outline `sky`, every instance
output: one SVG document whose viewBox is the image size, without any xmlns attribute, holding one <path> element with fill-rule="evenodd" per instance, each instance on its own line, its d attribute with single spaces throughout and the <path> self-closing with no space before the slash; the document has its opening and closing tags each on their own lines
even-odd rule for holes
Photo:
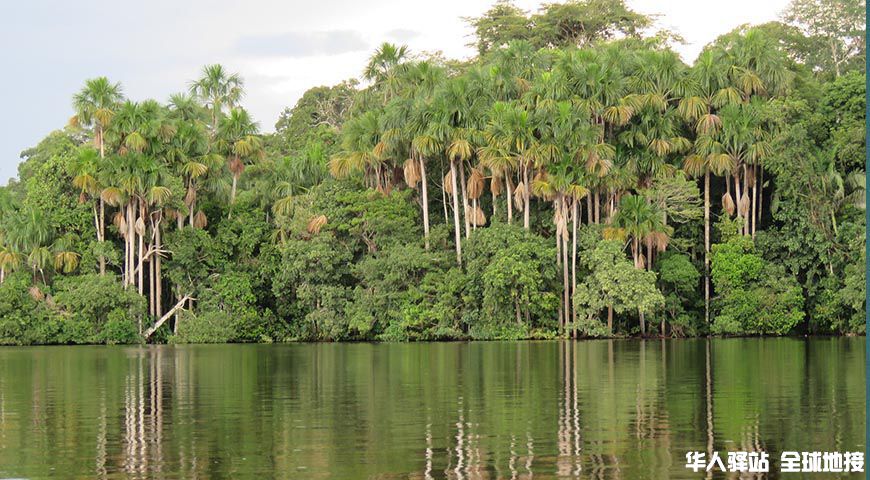
<svg viewBox="0 0 870 480">
<path fill-rule="evenodd" d="M 137 101 L 152 98 L 165 101 L 171 93 L 184 91 L 205 64 L 220 63 L 245 78 L 246 96 L 242 103 L 265 131 L 273 131 L 279 113 L 312 87 L 333 84 L 352 77 L 359 77 L 368 56 L 381 42 L 406 43 L 413 52 L 441 50 L 448 58 L 466 58 L 473 55 L 471 30 L 461 18 L 481 15 L 495 0 L 318 0 L 150 0 L 144 3 L 113 0 L 31 0 L 24 2 L 0 2 L 0 60 L 6 74 L 0 75 L 0 92 L 5 109 L 0 130 L 0 186 L 16 175 L 22 151 L 37 144 L 47 134 L 64 126 L 72 115 L 71 99 L 88 78 L 103 76 L 121 84 L 127 97 Z M 787 0 L 627 0 L 629 7 L 642 13 L 657 15 L 658 25 L 679 32 L 687 43 L 676 48 L 686 62 L 691 63 L 706 44 L 740 24 L 774 21 L 787 4 Z M 526 10 L 535 12 L 543 1 L 518 0 L 514 3 Z"/>
</svg>

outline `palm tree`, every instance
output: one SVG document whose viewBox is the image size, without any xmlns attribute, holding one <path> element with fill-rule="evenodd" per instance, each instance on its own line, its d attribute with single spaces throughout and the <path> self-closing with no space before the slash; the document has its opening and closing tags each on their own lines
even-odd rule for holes
<svg viewBox="0 0 870 480">
<path fill-rule="evenodd" d="M 653 244 L 661 250 L 665 248 L 672 233 L 672 228 L 664 224 L 661 215 L 651 203 L 642 196 L 629 194 L 623 197 L 618 210 L 613 220 L 613 226 L 605 230 L 605 238 L 615 238 L 628 239 L 635 268 L 645 269 L 650 259 L 644 257 L 641 247 L 643 242 Z M 645 335 L 646 331 L 643 311 L 639 311 L 641 334 Z"/>
<path fill-rule="evenodd" d="M 535 126 L 528 110 L 514 103 L 496 102 L 492 107 L 489 117 L 489 122 L 484 133 L 487 146 L 487 161 L 490 165 L 493 159 L 508 157 L 513 159 L 512 163 L 516 164 L 520 171 L 520 182 L 514 191 L 507 194 L 514 195 L 516 200 L 521 201 L 523 212 L 523 224 L 525 229 L 530 229 L 530 172 L 535 165 L 536 153 L 540 153 L 536 146 Z"/>
<path fill-rule="evenodd" d="M 329 171 L 335 178 L 342 178 L 356 172 L 363 171 L 366 180 L 370 187 L 381 190 L 381 152 L 376 152 L 375 148 L 381 141 L 382 133 L 379 112 L 370 110 L 359 116 L 352 118 L 345 123 L 342 130 L 340 151 L 329 160 Z"/>
<path fill-rule="evenodd" d="M 85 85 L 73 98 L 73 105 L 75 113 L 70 122 L 75 125 L 94 129 L 94 141 L 99 153 L 99 161 L 95 158 L 90 158 L 82 161 L 80 165 L 84 170 L 78 172 L 74 181 L 76 187 L 80 189 L 82 193 L 93 197 L 99 186 L 97 179 L 100 166 L 105 157 L 105 135 L 117 108 L 123 100 L 122 88 L 119 83 L 112 83 L 105 77 L 99 77 L 85 81 Z M 105 242 L 105 204 L 100 198 L 99 203 L 99 212 L 94 208 L 96 220 L 95 227 L 98 242 Z M 99 267 L 100 275 L 105 275 L 105 256 L 99 255 Z"/>
<path fill-rule="evenodd" d="M 397 89 L 397 85 L 399 73 L 399 66 L 404 62 L 408 60 L 409 54 L 407 46 L 397 46 L 386 42 L 377 48 L 374 54 L 370 57 L 363 74 L 366 79 L 373 82 L 377 88 L 382 90 L 384 96 L 383 101 L 385 105 L 392 95 L 394 95 Z"/>
<path fill-rule="evenodd" d="M 97 202 L 92 203 L 92 209 L 94 217 L 94 224 L 98 243 L 104 240 L 104 225 L 105 202 L 100 198 L 101 184 L 98 179 L 102 173 L 100 169 L 102 163 L 97 150 L 82 146 L 76 161 L 73 165 L 74 176 L 73 185 L 80 190 L 80 202 L 85 202 L 88 197 L 99 198 L 99 211 Z M 99 274 L 104 276 L 106 264 L 104 255 L 99 255 Z"/>
<path fill-rule="evenodd" d="M 255 159 L 261 159 L 265 153 L 260 136 L 258 134 L 258 125 L 250 117 L 246 110 L 239 108 L 233 108 L 226 117 L 221 120 L 218 135 L 218 144 L 219 150 L 225 153 L 228 163 L 228 167 L 232 174 L 231 205 L 235 202 L 238 180 L 245 168 L 246 162 Z"/>
<path fill-rule="evenodd" d="M 200 78 L 192 82 L 189 89 L 191 94 L 202 100 L 211 111 L 211 126 L 213 135 L 217 134 L 220 117 L 224 108 L 232 109 L 237 106 L 239 101 L 244 95 L 244 80 L 236 73 L 228 73 L 222 65 L 217 64 L 203 66 Z"/>
<path fill-rule="evenodd" d="M 170 97 L 168 119 L 173 122 L 176 131 L 169 143 L 164 146 L 163 156 L 168 164 L 183 180 L 185 191 L 183 204 L 187 209 L 190 227 L 193 227 L 196 214 L 196 206 L 200 180 L 209 173 L 218 171 L 224 159 L 217 153 L 210 150 L 209 138 L 204 121 L 203 110 L 191 97 L 181 94 L 177 94 Z M 184 215 L 177 211 L 176 219 L 179 229 L 184 223 Z"/>
</svg>

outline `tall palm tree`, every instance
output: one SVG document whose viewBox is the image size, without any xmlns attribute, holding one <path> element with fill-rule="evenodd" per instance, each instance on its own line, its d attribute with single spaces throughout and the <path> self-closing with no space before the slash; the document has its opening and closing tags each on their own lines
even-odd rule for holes
<svg viewBox="0 0 870 480">
<path fill-rule="evenodd" d="M 229 73 L 221 64 L 213 64 L 202 67 L 200 78 L 190 83 L 189 91 L 204 102 L 211 112 L 211 126 L 213 136 L 217 133 L 221 114 L 225 108 L 231 109 L 237 106 L 239 101 L 244 95 L 244 81 L 238 73 Z"/>
<path fill-rule="evenodd" d="M 383 90 L 383 99 L 384 105 L 396 93 L 400 67 L 409 57 L 409 52 L 406 45 L 398 46 L 386 42 L 379 46 L 369 60 L 364 70 L 363 75 L 366 79 L 375 83 L 376 88 Z"/>
<path fill-rule="evenodd" d="M 82 162 L 85 170 L 78 172 L 76 178 L 79 180 L 75 186 L 88 195 L 92 196 L 100 188 L 97 180 L 102 161 L 105 157 L 105 140 L 106 130 L 110 125 L 115 112 L 123 100 L 123 92 L 120 84 L 110 82 L 105 76 L 86 80 L 84 88 L 73 96 L 73 105 L 75 113 L 70 122 L 75 125 L 94 129 L 93 137 L 95 145 L 99 152 L 99 162 L 94 157 Z M 97 195 L 99 206 L 99 211 L 95 208 L 96 221 L 95 225 L 97 241 L 101 242 L 105 241 L 105 203 Z M 106 267 L 105 256 L 99 255 L 99 274 L 104 276 Z"/>
<path fill-rule="evenodd" d="M 226 117 L 221 120 L 218 135 L 218 148 L 226 155 L 228 167 L 232 175 L 231 204 L 235 202 L 238 180 L 245 168 L 247 162 L 258 159 L 262 159 L 265 153 L 260 136 L 258 134 L 258 125 L 250 117 L 246 110 L 239 108 L 233 108 Z"/>
<path fill-rule="evenodd" d="M 516 199 L 521 201 L 523 212 L 523 224 L 525 229 L 530 229 L 530 186 L 531 171 L 535 166 L 536 154 L 542 151 L 537 149 L 534 120 L 527 109 L 515 103 L 496 102 L 492 107 L 489 117 L 489 122 L 484 132 L 484 136 L 488 149 L 490 158 L 508 157 L 512 158 L 520 172 L 520 182 L 514 191 L 507 194 L 514 194 Z"/>
</svg>

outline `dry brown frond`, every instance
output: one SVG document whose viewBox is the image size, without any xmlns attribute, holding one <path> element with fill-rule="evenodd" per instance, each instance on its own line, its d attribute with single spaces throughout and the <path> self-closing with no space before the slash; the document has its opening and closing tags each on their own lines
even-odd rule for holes
<svg viewBox="0 0 870 480">
<path fill-rule="evenodd" d="M 208 225 L 208 221 L 207 217 L 203 211 L 198 210 L 194 217 L 194 227 L 202 229 Z"/>
<path fill-rule="evenodd" d="M 722 197 L 722 205 L 724 210 L 725 210 L 729 217 L 733 216 L 736 210 L 736 206 L 730 194 L 726 192 Z"/>
<path fill-rule="evenodd" d="M 324 226 L 329 222 L 326 216 L 321 214 L 313 217 L 308 221 L 307 225 L 307 229 L 308 233 L 314 235 L 319 233 L 323 226 Z"/>
</svg>

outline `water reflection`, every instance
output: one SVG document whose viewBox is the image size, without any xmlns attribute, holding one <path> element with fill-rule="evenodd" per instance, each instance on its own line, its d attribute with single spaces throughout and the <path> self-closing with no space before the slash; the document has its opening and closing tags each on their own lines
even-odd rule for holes
<svg viewBox="0 0 870 480">
<path fill-rule="evenodd" d="M 703 478 L 684 469 L 686 451 L 754 451 L 864 449 L 864 339 L 769 340 L 739 339 L 735 340 L 460 343 L 416 345 L 323 345 L 112 348 L 101 347 L 0 349 L 0 477 L 44 477 L 63 472 L 68 476 L 107 478 L 367 478 L 476 479 L 579 478 Z"/>
</svg>

